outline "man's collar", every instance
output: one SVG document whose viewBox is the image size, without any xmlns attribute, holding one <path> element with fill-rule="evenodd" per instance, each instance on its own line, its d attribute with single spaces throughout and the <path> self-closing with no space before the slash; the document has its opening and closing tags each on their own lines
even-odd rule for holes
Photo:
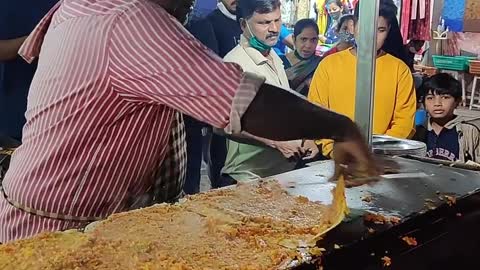
<svg viewBox="0 0 480 270">
<path fill-rule="evenodd" d="M 455 117 L 444 125 L 444 128 L 448 129 L 452 129 L 453 128 L 457 125 L 463 122 L 464 121 L 463 117 L 456 115 L 455 116 Z M 432 123 L 431 124 L 432 119 L 430 116 L 427 121 L 426 127 L 428 131 L 432 131 L 433 130 Z"/>
<path fill-rule="evenodd" d="M 217 7 L 222 14 L 228 18 L 233 20 L 236 21 L 237 19 L 236 15 L 231 13 L 226 7 L 223 3 L 224 2 L 219 2 L 217 5 Z"/>
<path fill-rule="evenodd" d="M 248 39 L 242 34 L 240 38 L 240 43 L 243 48 L 248 55 L 254 62 L 257 65 L 261 65 L 268 62 L 268 60 L 261 52 L 254 48 L 250 46 Z M 272 53 L 272 48 L 270 51 L 270 56 Z"/>
</svg>

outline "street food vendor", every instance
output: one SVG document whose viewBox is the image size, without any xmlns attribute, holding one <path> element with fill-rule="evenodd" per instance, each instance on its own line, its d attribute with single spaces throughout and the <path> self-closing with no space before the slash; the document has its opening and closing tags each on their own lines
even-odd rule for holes
<svg viewBox="0 0 480 270">
<path fill-rule="evenodd" d="M 30 89 L 22 143 L 13 156 L 11 166 L 2 184 L 0 200 L 0 242 L 7 242 L 32 236 L 45 231 L 56 231 L 83 227 L 88 223 L 106 218 L 113 213 L 173 199 L 181 193 L 183 183 L 178 176 L 185 168 L 185 153 L 183 123 L 180 112 L 234 134 L 245 132 L 258 136 L 276 140 L 287 140 L 303 138 L 331 138 L 336 140 L 336 161 L 367 172 L 374 172 L 368 149 L 354 123 L 348 118 L 313 105 L 293 92 L 264 84 L 264 78 L 243 71 L 235 64 L 225 63 L 186 31 L 179 21 L 184 21 L 193 1 L 163 0 L 71 0 L 59 2 L 41 21 L 22 46 L 20 53 L 29 63 L 39 57 L 39 65 Z"/>
</svg>

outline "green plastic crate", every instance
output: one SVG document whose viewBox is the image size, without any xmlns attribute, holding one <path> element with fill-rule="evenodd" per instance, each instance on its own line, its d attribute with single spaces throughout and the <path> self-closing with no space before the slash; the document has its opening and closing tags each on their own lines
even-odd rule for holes
<svg viewBox="0 0 480 270">
<path fill-rule="evenodd" d="M 469 60 L 475 59 L 475 57 L 457 56 L 447 56 L 433 55 L 433 61 L 434 65 L 437 69 L 450 70 L 460 71 L 464 71 L 468 70 L 469 66 Z"/>
</svg>

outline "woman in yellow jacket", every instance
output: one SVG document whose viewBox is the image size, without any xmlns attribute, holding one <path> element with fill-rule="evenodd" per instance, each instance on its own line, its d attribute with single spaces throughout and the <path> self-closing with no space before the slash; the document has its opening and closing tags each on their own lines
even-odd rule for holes
<svg viewBox="0 0 480 270">
<path fill-rule="evenodd" d="M 382 49 L 390 29 L 392 20 L 396 20 L 395 14 L 390 11 L 381 8 L 378 22 L 377 37 L 376 79 L 375 87 L 373 133 L 392 136 L 399 138 L 408 138 L 414 135 L 414 116 L 416 109 L 416 98 L 412 74 L 407 66 L 400 60 L 386 53 Z M 308 98 L 311 102 L 316 103 L 331 110 L 345 115 L 353 119 L 355 110 L 357 49 L 353 47 L 344 51 L 336 53 L 327 57 L 321 62 L 314 75 L 310 88 Z M 315 143 L 323 146 L 322 151 L 324 156 L 331 157 L 333 146 L 333 141 L 321 140 Z M 355 21 L 356 34 L 358 34 L 358 25 Z M 313 142 L 309 140 L 306 144 L 312 146 Z M 311 158 L 318 153 L 312 153 Z"/>
</svg>

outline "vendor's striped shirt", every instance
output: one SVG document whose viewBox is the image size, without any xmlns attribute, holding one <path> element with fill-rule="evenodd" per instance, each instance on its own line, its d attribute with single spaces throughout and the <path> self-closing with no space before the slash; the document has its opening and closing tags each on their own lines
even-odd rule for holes
<svg viewBox="0 0 480 270">
<path fill-rule="evenodd" d="M 151 185 L 154 172 L 164 158 L 170 127 L 175 110 L 185 113 L 214 126 L 232 131 L 240 131 L 240 119 L 263 80 L 242 72 L 238 66 L 224 63 L 194 38 L 172 17 L 154 1 L 142 0 L 64 0 L 54 7 L 39 24 L 21 49 L 21 53 L 28 62 L 39 56 L 38 69 L 31 86 L 28 98 L 27 121 L 24 130 L 23 144 L 15 153 L 9 170 L 3 183 L 5 194 L 12 200 L 28 208 L 43 212 L 75 217 L 103 217 L 126 209 L 127 199 L 144 194 Z M 44 231 L 63 230 L 80 226 L 82 222 L 54 219 L 30 214 L 13 206 L 0 195 L 0 241 L 5 242 L 34 235 Z"/>
</svg>

